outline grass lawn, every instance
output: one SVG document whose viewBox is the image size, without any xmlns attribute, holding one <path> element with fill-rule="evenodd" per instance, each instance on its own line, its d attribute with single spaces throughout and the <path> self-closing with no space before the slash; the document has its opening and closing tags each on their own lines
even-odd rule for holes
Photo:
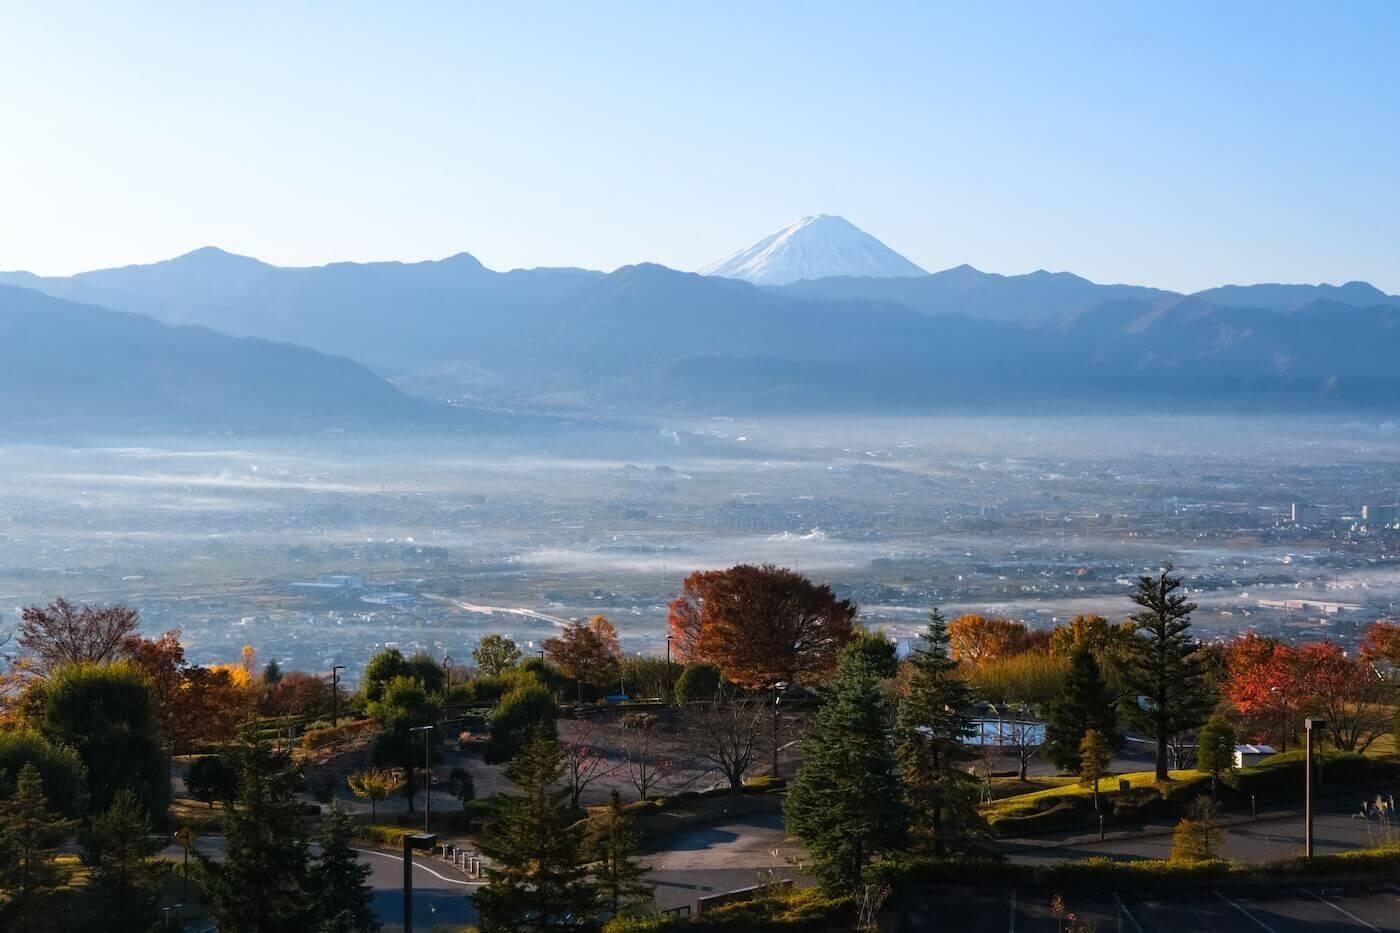
<svg viewBox="0 0 1400 933">
<path fill-rule="evenodd" d="M 1081 805 L 1092 798 L 1093 790 L 1091 786 L 1081 785 L 1073 777 L 1051 778 L 1062 783 L 997 800 L 983 806 L 980 811 L 994 825 L 1002 820 L 1026 817 L 1043 812 L 1061 804 Z M 1108 776 L 1100 784 L 1100 800 L 1107 801 L 1120 794 L 1118 781 L 1127 780 L 1133 790 L 1156 788 L 1166 797 L 1198 793 L 1209 780 L 1209 775 L 1192 770 L 1170 771 L 1171 783 L 1158 786 L 1153 770 Z"/>
<path fill-rule="evenodd" d="M 1009 797 L 1022 795 L 1077 783 L 1077 778 L 1065 775 L 1030 775 L 1023 781 L 1016 777 L 993 777 L 991 782 L 994 798 L 998 800 Z"/>
</svg>

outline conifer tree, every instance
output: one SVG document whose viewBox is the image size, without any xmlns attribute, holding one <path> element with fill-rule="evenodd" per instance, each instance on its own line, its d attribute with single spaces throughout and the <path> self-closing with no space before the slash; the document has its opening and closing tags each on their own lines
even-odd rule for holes
<svg viewBox="0 0 1400 933">
<path fill-rule="evenodd" d="M 310 858 L 306 825 L 294 795 L 294 779 L 286 753 L 274 751 L 262 742 L 242 750 L 238 806 L 231 810 L 225 821 L 226 847 L 222 862 L 196 853 L 208 877 L 207 893 L 210 911 L 220 930 L 237 930 L 241 933 L 273 933 L 314 928 L 316 906 L 310 888 Z"/>
<path fill-rule="evenodd" d="M 1115 702 L 1092 651 L 1082 644 L 1070 654 L 1068 673 L 1060 694 L 1050 705 L 1045 738 L 1045 751 L 1059 770 L 1070 773 L 1078 773 L 1080 765 L 1080 746 L 1086 733 L 1093 729 L 1115 752 L 1121 745 Z"/>
<path fill-rule="evenodd" d="M 1221 774 L 1230 772 L 1234 768 L 1235 732 L 1228 720 L 1218 714 L 1211 717 L 1200 730 L 1197 737 L 1197 768 L 1211 775 L 1212 798 L 1218 793 L 1218 784 Z"/>
<path fill-rule="evenodd" d="M 331 803 L 317 835 L 321 851 L 311 872 L 310 883 L 317 905 L 317 912 L 326 930 L 347 933 L 378 928 L 372 907 L 372 889 L 368 883 L 371 868 L 359 862 L 352 847 L 353 824 L 349 815 L 338 803 Z"/>
<path fill-rule="evenodd" d="M 1141 576 L 1130 599 L 1142 609 L 1131 617 L 1136 629 L 1124 681 L 1127 695 L 1137 700 L 1128 706 L 1130 722 L 1156 743 L 1156 780 L 1169 781 L 1169 745 L 1173 736 L 1200 727 L 1215 704 L 1206 669 L 1190 635 L 1190 614 L 1198 607 L 1178 591 L 1184 583 L 1169 564 L 1156 576 Z"/>
<path fill-rule="evenodd" d="M 558 742 L 546 735 L 536 734 L 505 771 L 520 793 L 504 796 L 498 817 L 488 827 L 481 843 L 481 851 L 491 862 L 490 882 L 475 895 L 483 933 L 509 933 L 555 929 L 574 918 L 590 916 L 597 907 L 597 890 L 590 881 L 581 851 L 581 835 L 573 826 L 570 812 L 565 805 L 570 791 L 561 784 L 565 767 Z"/>
<path fill-rule="evenodd" d="M 162 864 L 153 858 L 158 846 L 151 842 L 151 821 L 131 791 L 125 788 L 118 790 L 108 811 L 93 817 L 80 834 L 84 861 L 92 866 L 90 889 L 94 907 L 92 929 L 104 933 L 147 933 L 157 926 L 161 918 L 160 908 Z"/>
<path fill-rule="evenodd" d="M 26 763 L 15 778 L 14 791 L 10 797 L 0 801 L 0 887 L 9 894 L 0 911 L 0 929 L 26 931 L 42 914 L 48 897 L 63 882 L 62 873 L 54 861 L 55 849 L 73 824 L 49 810 L 38 769 L 31 763 Z"/>
<path fill-rule="evenodd" d="M 924 636 L 925 645 L 912 651 L 909 661 L 911 673 L 908 694 L 900 705 L 898 724 L 898 759 L 914 837 L 941 856 L 966 839 L 980 823 L 976 808 L 979 794 L 976 778 L 961 767 L 975 756 L 967 744 L 975 729 L 968 712 L 972 698 L 968 686 L 956 673 L 957 662 L 950 657 L 947 625 L 938 609 L 932 609 Z"/>
<path fill-rule="evenodd" d="M 901 842 L 907 816 L 901 795 L 891 732 L 891 711 L 878 672 L 871 667 L 868 652 L 844 651 L 839 660 L 836 676 L 802 743 L 806 757 L 784 807 L 786 827 L 807 845 L 817 872 L 827 887 L 847 893 L 860 887 L 866 863 L 876 852 Z"/>
<path fill-rule="evenodd" d="M 613 789 L 607 808 L 593 815 L 588 821 L 585 838 L 585 853 L 596 862 L 593 874 L 603 905 L 613 917 L 627 907 L 652 900 L 652 889 L 642 880 L 648 868 L 637 863 L 633 857 L 639 845 L 640 837 L 632 817 L 623 810 L 619 791 Z"/>
<path fill-rule="evenodd" d="M 1081 784 L 1092 785 L 1093 799 L 1095 811 L 1100 809 L 1099 787 L 1113 753 L 1109 744 L 1101 733 L 1093 729 L 1089 729 L 1082 738 L 1079 751 L 1080 764 L 1079 777 Z"/>
</svg>

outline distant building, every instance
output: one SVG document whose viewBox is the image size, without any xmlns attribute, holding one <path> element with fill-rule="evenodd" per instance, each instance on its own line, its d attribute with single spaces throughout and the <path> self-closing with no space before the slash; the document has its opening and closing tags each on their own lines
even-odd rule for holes
<svg viewBox="0 0 1400 933">
<path fill-rule="evenodd" d="M 1361 516 L 1363 522 L 1370 525 L 1384 525 L 1393 523 L 1400 518 L 1400 505 L 1362 505 Z"/>
<path fill-rule="evenodd" d="M 1235 767 L 1240 768 L 1256 765 L 1264 759 L 1276 754 L 1275 748 L 1267 745 L 1242 744 L 1235 746 L 1233 755 Z"/>
<path fill-rule="evenodd" d="M 1319 506 L 1293 502 L 1291 506 L 1291 521 L 1296 524 L 1314 524 L 1322 520 L 1322 510 Z"/>
</svg>

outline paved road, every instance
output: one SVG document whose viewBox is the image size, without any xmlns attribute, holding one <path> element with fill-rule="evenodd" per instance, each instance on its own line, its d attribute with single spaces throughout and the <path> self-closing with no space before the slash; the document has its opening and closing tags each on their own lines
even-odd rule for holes
<svg viewBox="0 0 1400 933">
<path fill-rule="evenodd" d="M 1271 861 L 1302 854 L 1304 842 L 1303 818 L 1298 815 L 1238 824 L 1224 828 L 1222 857 L 1245 861 Z M 1027 846 L 1009 842 L 1001 847 L 1012 861 L 1041 864 L 1104 855 L 1116 859 L 1168 859 L 1171 849 L 1170 831 L 1148 837 L 1050 847 Z M 1364 821 L 1341 813 L 1315 816 L 1315 851 L 1320 853 L 1338 852 L 1375 845 Z"/>
<path fill-rule="evenodd" d="M 1104 933 L 1305 933 L 1400 933 L 1400 885 L 1389 884 L 1362 891 L 1345 892 L 1313 886 L 1290 889 L 1272 897 L 1243 896 L 1219 891 L 1167 898 L 1099 894 L 1066 896 L 1064 907 L 1078 919 L 1081 929 Z M 953 931 L 960 933 L 1057 933 L 1074 928 L 1053 913 L 1050 896 L 1042 892 L 973 892 L 950 890 L 931 893 L 912 901 L 898 930 L 902 933 Z"/>
<path fill-rule="evenodd" d="M 415 858 L 413 885 L 415 927 L 428 928 L 435 924 L 465 925 L 476 920 L 473 903 L 468 895 L 478 885 L 445 863 L 430 858 Z M 401 855 L 376 850 L 357 849 L 360 861 L 371 868 L 370 883 L 373 889 L 373 907 L 380 921 L 387 925 L 401 925 L 403 918 L 403 869 Z M 195 850 L 216 859 L 222 858 L 226 840 L 221 836 L 201 836 L 196 839 Z M 161 854 L 178 861 L 183 857 L 183 849 L 177 844 L 171 844 Z"/>
<path fill-rule="evenodd" d="M 640 860 L 651 867 L 648 878 L 655 886 L 656 905 L 662 910 L 695 904 L 696 898 L 750 886 L 768 878 L 770 872 L 783 879 L 798 877 L 786 860 L 801 853 L 801 848 L 787 839 L 780 812 L 755 815 L 728 823 L 700 828 L 668 837 L 664 841 L 665 850 L 642 853 Z"/>
</svg>

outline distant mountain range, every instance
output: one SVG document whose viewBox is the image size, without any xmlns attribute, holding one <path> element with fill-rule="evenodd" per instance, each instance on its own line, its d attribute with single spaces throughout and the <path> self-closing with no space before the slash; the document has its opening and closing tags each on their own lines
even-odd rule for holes
<svg viewBox="0 0 1400 933">
<path fill-rule="evenodd" d="M 367 371 L 320 353 L 351 358 L 413 393 L 449 398 L 456 403 L 579 410 L 826 411 L 1126 410 L 1307 411 L 1393 410 L 1400 402 L 1400 300 L 1367 284 L 1225 286 L 1191 295 L 1126 284 L 1098 284 L 1068 273 L 990 274 L 965 265 L 929 275 L 839 217 L 807 218 L 698 275 L 644 263 L 607 273 L 577 269 L 488 270 L 466 253 L 435 262 L 340 264 L 284 269 L 208 247 L 165 262 L 51 278 L 4 272 L 0 281 L 71 301 L 143 314 L 169 325 L 199 325 L 225 334 L 305 345 L 319 353 L 198 333 L 208 355 L 236 354 L 240 367 L 182 371 L 181 378 L 209 383 L 202 398 L 218 409 L 218 382 L 246 383 L 261 365 L 285 374 L 295 351 L 305 369 L 333 368 L 338 376 L 300 387 L 285 375 L 268 380 L 280 392 L 309 392 L 308 410 L 374 412 L 412 403 Z M 112 320 L 56 302 L 31 308 L 69 315 L 44 352 L 57 352 L 64 334 L 77 341 Z M 143 319 L 142 332 L 170 342 L 193 339 L 184 331 Z M 270 393 L 227 400 L 247 408 L 278 407 Z M 193 386 L 154 395 L 167 409 L 194 391 Z"/>
<path fill-rule="evenodd" d="M 8 434 L 30 428 L 37 431 L 128 432 L 305 431 L 443 423 L 436 406 L 410 398 L 359 364 L 293 345 L 223 335 L 203 327 L 165 325 L 149 317 L 65 301 L 27 289 L 0 285 L 0 344 L 5 350 L 0 370 L 0 424 Z"/>
</svg>

